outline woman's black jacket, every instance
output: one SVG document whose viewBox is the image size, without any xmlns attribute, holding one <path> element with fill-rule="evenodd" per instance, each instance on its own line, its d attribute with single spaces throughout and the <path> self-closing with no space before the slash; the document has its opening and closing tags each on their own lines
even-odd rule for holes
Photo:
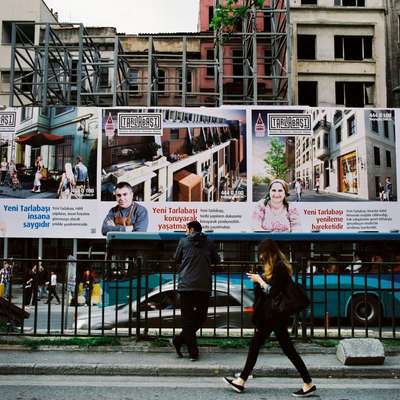
<svg viewBox="0 0 400 400">
<path fill-rule="evenodd" d="M 254 286 L 255 295 L 254 300 L 254 307 L 253 323 L 257 328 L 261 328 L 266 323 L 268 323 L 277 318 L 287 318 L 287 316 L 277 315 L 277 313 L 273 312 L 271 307 L 272 299 L 280 294 L 290 282 L 291 278 L 285 265 L 280 261 L 274 266 L 274 267 L 271 279 L 268 282 L 263 275 L 263 279 L 271 286 L 268 293 L 256 282 Z"/>
</svg>

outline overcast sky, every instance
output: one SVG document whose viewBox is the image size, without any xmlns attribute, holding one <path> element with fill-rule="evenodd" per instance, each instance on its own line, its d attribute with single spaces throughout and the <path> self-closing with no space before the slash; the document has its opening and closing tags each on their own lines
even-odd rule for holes
<svg viewBox="0 0 400 400">
<path fill-rule="evenodd" d="M 85 0 L 44 0 L 47 5 L 58 13 L 60 22 L 72 22 L 76 23 L 81 22 L 86 26 L 107 26 L 116 27 L 118 32 L 130 34 L 141 33 L 178 32 L 193 32 L 197 31 L 198 12 L 199 0 Z"/>
</svg>

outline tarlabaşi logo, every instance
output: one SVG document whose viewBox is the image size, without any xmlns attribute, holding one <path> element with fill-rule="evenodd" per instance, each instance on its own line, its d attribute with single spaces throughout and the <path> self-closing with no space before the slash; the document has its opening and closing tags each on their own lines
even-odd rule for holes
<svg viewBox="0 0 400 400">
<path fill-rule="evenodd" d="M 14 111 L 0 111 L 0 132 L 14 132 L 16 124 L 16 112 Z"/>
<path fill-rule="evenodd" d="M 162 113 L 145 113 L 133 112 L 131 113 L 118 113 L 118 135 L 122 136 L 151 135 L 162 135 Z"/>
<path fill-rule="evenodd" d="M 299 113 L 269 113 L 268 116 L 268 136 L 283 136 L 306 135 L 312 135 L 311 122 L 311 114 Z"/>
</svg>

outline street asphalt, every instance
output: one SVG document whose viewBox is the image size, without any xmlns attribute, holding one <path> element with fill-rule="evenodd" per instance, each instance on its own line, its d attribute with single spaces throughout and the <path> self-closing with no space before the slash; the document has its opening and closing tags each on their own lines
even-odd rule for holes
<svg viewBox="0 0 400 400">
<path fill-rule="evenodd" d="M 83 350 L 77 347 L 66 346 L 62 347 L 42 347 L 36 351 L 29 350 L 23 346 L 5 345 L 0 345 L 0 375 L 103 375 L 114 376 L 118 375 L 143 376 L 194 376 L 211 377 L 232 375 L 240 371 L 244 364 L 246 356 L 246 349 L 239 349 L 201 348 L 199 361 L 192 362 L 187 356 L 179 360 L 171 347 L 155 348 L 144 344 L 135 346 L 107 347 L 95 347 Z M 344 366 L 336 357 L 335 348 L 316 350 L 315 346 L 309 346 L 301 344 L 298 348 L 313 377 L 326 378 L 400 378 L 400 354 L 396 352 L 387 355 L 383 365 Z M 291 378 L 298 377 L 297 372 L 286 357 L 276 348 L 262 350 L 254 371 L 254 377 L 280 377 Z"/>
<path fill-rule="evenodd" d="M 247 400 L 282 400 L 295 399 L 291 396 L 292 392 L 299 389 L 302 381 L 298 378 L 257 378 L 249 381 L 243 394 L 234 393 L 219 377 L 182 377 L 172 376 L 168 377 L 118 376 L 87 376 L 83 375 L 66 377 L 59 375 L 51 376 L 47 375 L 0 376 L 0 386 L 1 400 L 108 400 L 112 399 L 125 400 L 211 400 L 229 400 L 243 398 Z M 337 400 L 398 400 L 399 385 L 397 379 L 327 379 L 320 378 L 313 380 L 318 389 L 310 399 Z"/>
</svg>

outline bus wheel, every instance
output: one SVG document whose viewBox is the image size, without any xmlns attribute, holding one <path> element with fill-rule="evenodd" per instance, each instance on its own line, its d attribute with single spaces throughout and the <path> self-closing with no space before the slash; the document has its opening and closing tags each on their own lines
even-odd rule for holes
<svg viewBox="0 0 400 400">
<path fill-rule="evenodd" d="M 374 296 L 368 295 L 366 296 L 360 295 L 354 297 L 351 302 L 351 315 L 349 315 L 350 321 L 354 321 L 354 325 L 360 326 L 364 325 L 371 326 L 377 325 L 380 320 L 381 316 L 381 307 L 380 303 Z"/>
</svg>

